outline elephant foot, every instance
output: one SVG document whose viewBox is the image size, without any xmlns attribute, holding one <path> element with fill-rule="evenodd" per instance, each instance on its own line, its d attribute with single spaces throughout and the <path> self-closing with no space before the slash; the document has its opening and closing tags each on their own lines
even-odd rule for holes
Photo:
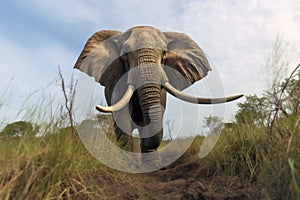
<svg viewBox="0 0 300 200">
<path fill-rule="evenodd" d="M 160 170 L 166 167 L 163 166 L 162 160 L 158 151 L 156 150 L 151 150 L 147 152 L 143 152 L 141 155 L 142 166 L 152 171 L 156 170 Z"/>
</svg>

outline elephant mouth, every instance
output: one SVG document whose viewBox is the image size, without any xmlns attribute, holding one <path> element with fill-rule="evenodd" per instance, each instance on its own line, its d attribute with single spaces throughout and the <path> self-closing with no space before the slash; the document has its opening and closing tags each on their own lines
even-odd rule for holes
<svg viewBox="0 0 300 200">
<path fill-rule="evenodd" d="M 241 94 L 230 96 L 218 98 L 208 98 L 198 97 L 186 94 L 180 91 L 171 85 L 167 79 L 162 79 L 161 82 L 161 86 L 169 93 L 175 97 L 179 99 L 190 103 L 199 104 L 217 104 L 229 102 L 240 98 L 244 96 L 245 95 Z M 114 112 L 120 110 L 126 106 L 129 102 L 134 92 L 137 88 L 135 88 L 134 84 L 128 83 L 128 86 L 126 91 L 122 98 L 116 103 L 114 105 L 108 106 L 102 106 L 98 105 L 97 104 L 96 109 L 101 112 L 108 113 Z"/>
</svg>

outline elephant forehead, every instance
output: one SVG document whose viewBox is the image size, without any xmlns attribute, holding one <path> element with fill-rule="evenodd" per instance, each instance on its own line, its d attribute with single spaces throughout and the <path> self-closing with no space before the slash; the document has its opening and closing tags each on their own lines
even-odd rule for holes
<svg viewBox="0 0 300 200">
<path fill-rule="evenodd" d="M 140 49 L 149 48 L 166 50 L 167 48 L 167 40 L 162 32 L 161 32 L 157 29 L 150 27 L 138 27 L 136 28 L 130 29 L 124 33 L 122 38 L 120 39 L 119 44 L 121 51 L 122 55 L 123 54 L 134 51 Z"/>
</svg>

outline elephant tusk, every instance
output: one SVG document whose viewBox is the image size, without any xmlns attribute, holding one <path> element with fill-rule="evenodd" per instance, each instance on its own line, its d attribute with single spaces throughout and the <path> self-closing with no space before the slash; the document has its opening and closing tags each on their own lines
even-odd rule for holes
<svg viewBox="0 0 300 200">
<path fill-rule="evenodd" d="M 192 96 L 184 93 L 178 90 L 172 86 L 169 82 L 165 82 L 163 85 L 164 88 L 172 95 L 184 101 L 197 104 L 216 104 L 228 102 L 235 100 L 244 96 L 243 94 L 236 95 L 227 97 L 217 98 L 205 98 Z"/>
<path fill-rule="evenodd" d="M 125 93 L 121 99 L 115 104 L 111 106 L 101 106 L 97 105 L 96 108 L 98 111 L 107 113 L 112 112 L 118 111 L 119 110 L 123 108 L 127 105 L 131 98 L 134 92 L 134 87 L 132 85 L 128 85 L 128 87 Z"/>
</svg>

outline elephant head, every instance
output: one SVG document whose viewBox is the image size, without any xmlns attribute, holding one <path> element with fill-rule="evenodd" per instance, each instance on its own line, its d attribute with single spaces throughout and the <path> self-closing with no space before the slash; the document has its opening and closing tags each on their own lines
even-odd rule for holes
<svg viewBox="0 0 300 200">
<path fill-rule="evenodd" d="M 186 34 L 174 32 L 164 32 L 152 27 L 141 26 L 132 28 L 123 33 L 118 31 L 106 30 L 100 31 L 91 36 L 87 42 L 74 67 L 82 71 L 95 78 L 96 81 L 105 86 L 114 84 L 122 75 L 131 68 L 139 65 L 139 61 L 137 57 L 133 57 L 133 51 L 137 56 L 138 52 L 142 57 L 153 56 L 154 60 L 144 61 L 141 63 L 154 62 L 161 65 L 169 66 L 175 70 L 168 69 L 161 71 L 163 78 L 160 83 L 169 93 L 182 100 L 200 104 L 212 104 L 228 102 L 242 97 L 244 95 L 238 95 L 221 98 L 207 98 L 193 97 L 180 92 L 181 91 L 207 75 L 207 72 L 211 70 L 209 63 L 204 53 L 198 45 Z M 97 109 L 104 112 L 111 112 L 116 111 L 124 107 L 131 97 L 130 93 L 133 93 L 133 88 L 129 81 L 126 94 L 120 103 L 109 108 L 98 106 Z M 150 51 L 155 49 L 158 51 Z"/>
<path fill-rule="evenodd" d="M 142 135 L 141 148 L 143 152 L 155 151 L 160 144 L 162 135 L 162 125 L 163 109 L 160 107 L 165 107 L 166 103 L 166 91 L 172 95 L 185 101 L 201 104 L 222 103 L 234 100 L 240 98 L 242 95 L 220 98 L 204 98 L 196 97 L 185 94 L 181 91 L 206 76 L 211 69 L 208 61 L 204 53 L 198 45 L 186 34 L 174 32 L 163 32 L 156 28 L 145 26 L 130 28 L 124 32 L 105 30 L 100 31 L 91 36 L 87 42 L 74 67 L 82 71 L 95 78 L 95 80 L 105 87 L 105 94 L 107 102 L 109 106 L 96 106 L 97 110 L 104 112 L 120 112 L 126 105 L 130 104 L 130 112 L 132 120 L 143 127 L 150 123 L 154 125 L 140 131 Z M 116 91 L 119 95 L 116 102 L 112 100 L 113 91 L 119 80 L 125 76 L 125 78 L 122 85 L 127 87 Z M 116 132 L 122 132 L 116 124 Z M 126 120 L 130 121 L 131 119 L 124 119 L 120 120 L 126 124 Z M 128 122 L 128 127 L 133 125 Z M 121 113 L 118 117 L 122 118 Z"/>
</svg>

